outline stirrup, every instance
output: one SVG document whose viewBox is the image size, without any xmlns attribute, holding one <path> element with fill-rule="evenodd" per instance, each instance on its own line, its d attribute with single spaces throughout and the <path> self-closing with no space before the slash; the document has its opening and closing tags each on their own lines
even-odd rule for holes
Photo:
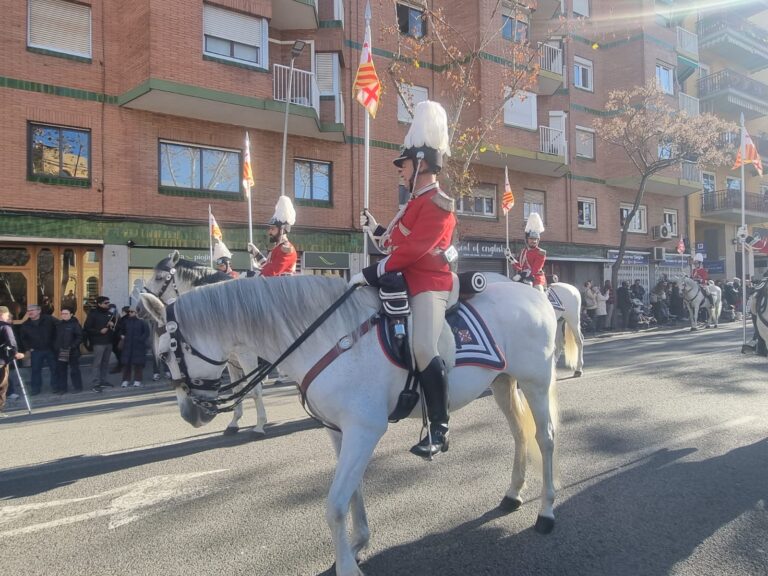
<svg viewBox="0 0 768 576">
<path fill-rule="evenodd" d="M 426 459 L 432 459 L 432 457 L 442 452 L 446 452 L 449 448 L 449 430 L 447 425 L 442 424 L 434 427 L 434 430 L 429 433 L 410 449 L 411 453 Z"/>
</svg>

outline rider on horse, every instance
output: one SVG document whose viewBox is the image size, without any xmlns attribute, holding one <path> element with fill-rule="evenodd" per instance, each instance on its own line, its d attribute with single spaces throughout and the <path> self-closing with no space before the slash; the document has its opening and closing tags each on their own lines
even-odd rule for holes
<svg viewBox="0 0 768 576">
<path fill-rule="evenodd" d="M 393 162 L 402 176 L 407 180 L 411 191 L 410 199 L 384 230 L 365 208 L 361 215 L 361 224 L 381 250 L 389 255 L 352 277 L 350 284 L 380 286 L 382 275 L 402 271 L 411 300 L 413 349 L 418 377 L 425 397 L 430 424 L 430 434 L 410 449 L 415 455 L 427 457 L 448 449 L 448 407 L 446 371 L 437 346 L 453 281 L 450 264 L 458 256 L 451 243 L 456 223 L 453 200 L 440 189 L 436 176 L 441 171 L 443 154 L 450 154 L 446 112 L 440 104 L 426 100 L 416 106 L 413 121 L 404 142 L 404 150 Z"/>
<path fill-rule="evenodd" d="M 273 217 L 268 222 L 268 234 L 269 240 L 274 246 L 266 258 L 253 243 L 248 242 L 248 251 L 251 255 L 254 265 L 259 271 L 261 275 L 267 277 L 274 276 L 291 275 L 296 272 L 297 252 L 294 246 L 288 239 L 287 234 L 295 222 L 296 214 L 290 199 L 286 196 L 281 196 L 277 203 Z"/>
<path fill-rule="evenodd" d="M 233 279 L 239 277 L 239 273 L 235 271 L 231 268 L 231 259 L 232 255 L 226 245 L 222 241 L 217 239 L 213 248 L 213 256 L 217 272 L 212 279 L 217 282 L 220 281 Z"/>
<path fill-rule="evenodd" d="M 714 306 L 713 298 L 708 285 L 708 271 L 703 266 L 703 256 L 701 253 L 697 253 L 694 257 L 693 269 L 691 274 L 691 278 L 697 281 L 700 285 L 701 289 L 711 306 Z"/>
<path fill-rule="evenodd" d="M 547 283 L 543 268 L 546 258 L 546 251 L 539 247 L 540 235 L 545 229 L 539 213 L 531 212 L 528 218 L 525 229 L 526 245 L 521 251 L 519 259 L 515 259 L 507 248 L 505 254 L 516 271 L 513 280 L 531 284 L 540 291 L 545 291 Z"/>
</svg>

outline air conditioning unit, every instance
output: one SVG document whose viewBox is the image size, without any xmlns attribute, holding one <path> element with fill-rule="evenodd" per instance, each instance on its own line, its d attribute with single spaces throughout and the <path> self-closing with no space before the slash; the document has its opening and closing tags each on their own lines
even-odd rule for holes
<svg viewBox="0 0 768 576">
<path fill-rule="evenodd" d="M 654 226 L 652 230 L 652 234 L 654 239 L 664 240 L 672 238 L 672 231 L 670 225 L 665 223 L 658 226 Z"/>
<path fill-rule="evenodd" d="M 664 261 L 666 257 L 666 248 L 664 247 L 654 247 L 653 250 L 653 260 L 656 261 Z"/>
</svg>

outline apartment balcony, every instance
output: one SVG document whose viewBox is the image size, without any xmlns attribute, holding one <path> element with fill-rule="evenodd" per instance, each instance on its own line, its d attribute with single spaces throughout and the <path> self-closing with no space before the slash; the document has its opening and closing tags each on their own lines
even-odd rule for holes
<svg viewBox="0 0 768 576">
<path fill-rule="evenodd" d="M 272 8 L 272 16 L 270 22 L 270 28 L 281 30 L 313 30 L 318 28 L 319 24 L 317 0 L 272 0 L 271 4 Z"/>
<path fill-rule="evenodd" d="M 682 92 L 679 92 L 679 110 L 686 113 L 689 117 L 698 116 L 700 113 L 700 104 L 699 99 L 691 96 Z"/>
<path fill-rule="evenodd" d="M 539 127 L 538 149 L 529 149 L 505 146 L 488 146 L 486 151 L 479 154 L 476 161 L 477 164 L 502 168 L 506 166 L 516 171 L 555 177 L 560 177 L 568 172 L 568 147 L 566 137 L 563 131 L 543 126 Z"/>
<path fill-rule="evenodd" d="M 656 194 L 678 198 L 684 197 L 697 191 L 701 190 L 701 174 L 698 165 L 692 162 L 684 162 L 678 167 L 671 168 L 669 172 L 652 176 L 646 183 L 646 192 Z M 638 190 L 640 183 L 640 175 L 633 174 L 626 176 L 621 176 L 609 179 L 605 182 L 610 186 L 634 190 Z"/>
<path fill-rule="evenodd" d="M 539 42 L 538 44 L 540 65 L 538 77 L 538 87 L 537 94 L 547 96 L 553 95 L 558 89 L 562 87 L 564 82 L 563 53 L 559 47 Z"/>
<path fill-rule="evenodd" d="M 698 80 L 699 97 L 701 104 L 702 112 L 711 112 L 729 119 L 737 120 L 742 112 L 748 121 L 768 114 L 768 85 L 762 83 L 728 69 L 723 69 Z"/>
<path fill-rule="evenodd" d="M 699 47 L 701 51 L 709 56 L 716 56 L 732 62 L 737 62 L 746 69 L 754 72 L 768 67 L 768 30 L 734 14 L 717 14 L 700 20 L 698 25 L 699 35 Z"/>
<path fill-rule="evenodd" d="M 720 191 L 709 192 L 701 191 L 700 196 L 700 210 L 702 217 L 728 224 L 741 224 L 741 194 L 739 190 L 718 190 Z M 768 222 L 768 196 L 755 193 L 745 193 L 745 219 L 747 224 L 757 224 Z"/>
<path fill-rule="evenodd" d="M 272 96 L 266 98 L 219 91 L 204 87 L 188 85 L 152 77 L 141 85 L 118 97 L 119 106 L 146 111 L 282 133 L 284 128 L 285 108 L 288 92 L 289 67 L 281 64 L 272 64 Z M 335 100 L 332 112 L 321 114 L 320 95 L 315 74 L 311 72 L 294 68 L 288 127 L 289 134 L 340 142 L 344 141 L 344 108 L 341 94 L 329 97 Z"/>
<path fill-rule="evenodd" d="M 699 44 L 698 35 L 679 26 L 677 28 L 676 50 L 677 56 L 677 77 L 679 82 L 683 82 L 695 72 L 699 69 Z"/>
</svg>

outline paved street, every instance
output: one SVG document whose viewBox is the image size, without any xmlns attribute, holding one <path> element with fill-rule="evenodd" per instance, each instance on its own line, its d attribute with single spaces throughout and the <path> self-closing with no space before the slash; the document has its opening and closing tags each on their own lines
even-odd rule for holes
<svg viewBox="0 0 768 576">
<path fill-rule="evenodd" d="M 562 370 L 558 386 L 561 421 L 558 440 L 560 488 L 556 504 L 557 526 L 549 537 L 532 531 L 537 511 L 538 475 L 534 465 L 521 511 L 505 516 L 495 510 L 510 481 L 513 443 L 504 419 L 489 395 L 452 416 L 452 449 L 429 465 L 407 453 L 418 434 L 418 422 L 395 424 L 384 438 L 367 473 L 365 489 L 372 536 L 362 567 L 367 576 L 420 575 L 763 575 L 768 573 L 768 359 L 740 354 L 741 325 L 729 324 L 692 334 L 685 329 L 590 339 L 584 377 L 575 380 Z M 234 438 L 220 435 L 229 420 L 221 416 L 205 429 L 192 429 L 180 419 L 173 394 L 164 388 L 76 396 L 76 402 L 38 408 L 31 417 L 20 411 L 0 422 L 0 537 L 4 549 L 2 573 L 16 576 L 67 574 L 98 575 L 326 575 L 334 559 L 324 516 L 324 500 L 335 464 L 328 436 L 305 417 L 291 387 L 279 386 L 268 390 L 269 437 L 254 442 L 247 427 L 257 420 L 251 403 L 247 406 L 243 430 Z"/>
</svg>

